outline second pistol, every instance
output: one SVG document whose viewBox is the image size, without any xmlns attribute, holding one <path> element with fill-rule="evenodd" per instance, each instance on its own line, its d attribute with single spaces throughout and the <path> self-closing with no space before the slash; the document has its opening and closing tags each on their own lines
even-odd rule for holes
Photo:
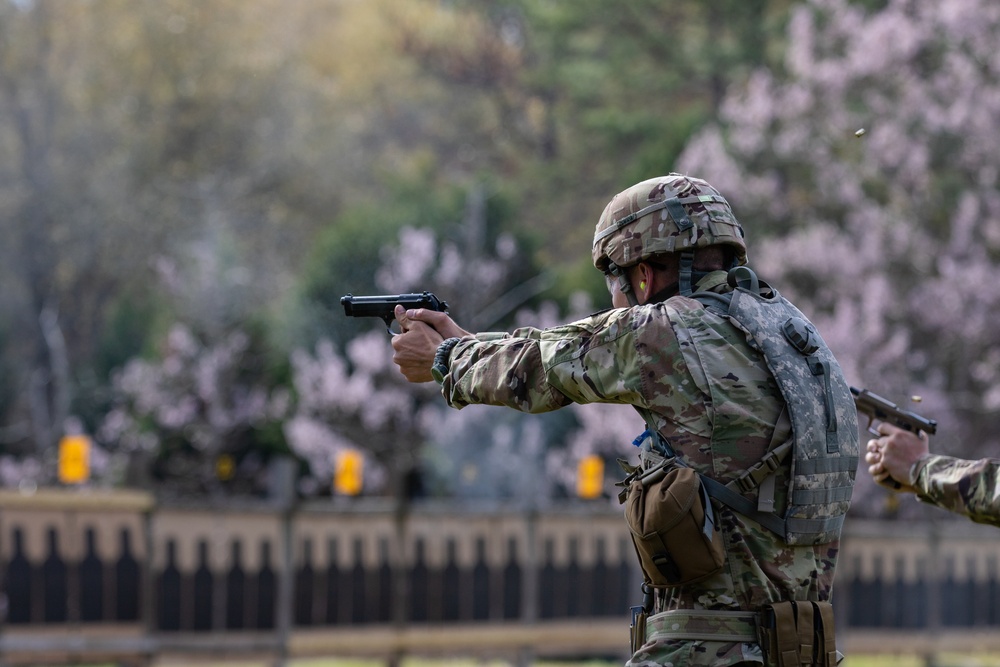
<svg viewBox="0 0 1000 667">
<path fill-rule="evenodd" d="M 850 390 L 853 395 L 858 411 L 868 416 L 868 432 L 876 436 L 881 435 L 872 427 L 875 421 L 884 422 L 915 433 L 923 431 L 929 435 L 936 434 L 937 423 L 935 420 L 926 418 L 912 411 L 905 410 L 888 400 L 865 389 L 859 389 L 852 386 Z"/>
</svg>

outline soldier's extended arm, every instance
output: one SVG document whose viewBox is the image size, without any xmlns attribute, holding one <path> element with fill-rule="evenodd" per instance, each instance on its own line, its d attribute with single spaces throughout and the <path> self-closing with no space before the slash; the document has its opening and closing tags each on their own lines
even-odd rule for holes
<svg viewBox="0 0 1000 667">
<path fill-rule="evenodd" d="M 922 500 L 953 512 L 967 516 L 973 521 L 1000 527 L 1000 460 L 993 459 L 967 460 L 940 455 L 932 455 L 923 459 L 916 465 L 912 475 L 918 497 Z"/>
</svg>

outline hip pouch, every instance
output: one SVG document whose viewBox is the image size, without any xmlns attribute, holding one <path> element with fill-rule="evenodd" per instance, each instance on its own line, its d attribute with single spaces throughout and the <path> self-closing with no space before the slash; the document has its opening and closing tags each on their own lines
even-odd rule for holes
<svg viewBox="0 0 1000 667">
<path fill-rule="evenodd" d="M 645 473 L 630 484 L 626 497 L 625 517 L 646 583 L 655 587 L 670 587 L 695 582 L 715 574 L 721 570 L 725 560 L 724 542 L 716 524 L 713 506 L 697 472 L 690 468 L 677 465 L 673 459 L 668 459 Z"/>
<path fill-rule="evenodd" d="M 764 605 L 758 630 L 760 644 L 767 658 L 767 664 L 782 667 L 799 667 L 803 665 L 834 667 L 838 664 L 840 657 L 836 648 L 834 615 L 832 605 L 828 602 L 800 601 L 784 601 Z"/>
</svg>

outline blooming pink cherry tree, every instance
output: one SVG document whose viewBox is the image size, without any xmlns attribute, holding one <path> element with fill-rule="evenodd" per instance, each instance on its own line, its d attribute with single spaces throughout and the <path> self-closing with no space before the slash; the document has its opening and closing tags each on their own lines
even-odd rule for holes
<svg viewBox="0 0 1000 667">
<path fill-rule="evenodd" d="M 1000 5 L 989 0 L 957 0 L 940 3 L 893 0 L 872 14 L 846 0 L 811 0 L 794 10 L 789 26 L 787 55 L 783 71 L 760 70 L 729 94 L 718 123 L 704 128 L 688 145 L 677 167 L 705 177 L 728 195 L 747 231 L 752 266 L 811 315 L 843 364 L 849 380 L 906 404 L 911 393 L 923 395 L 922 404 L 911 407 L 938 419 L 942 426 L 934 447 L 968 457 L 997 447 L 996 422 L 1000 401 L 1000 293 L 993 287 L 1000 272 L 1000 176 L 995 157 L 1000 149 L 995 119 L 1000 118 Z"/>
<path fill-rule="evenodd" d="M 380 321 L 349 342 L 342 357 L 330 341 L 320 340 L 312 351 L 300 350 L 293 353 L 294 384 L 298 401 L 295 415 L 286 423 L 286 434 L 292 450 L 311 463 L 311 479 L 306 483 L 309 491 L 325 490 L 332 472 L 331 465 L 338 452 L 348 449 L 360 450 L 366 456 L 366 493 L 391 492 L 391 479 L 409 475 L 423 467 L 424 445 L 449 432 L 444 405 L 436 385 L 410 385 L 391 362 L 392 348 Z M 489 252 L 467 252 L 468 243 L 439 239 L 432 229 L 405 227 L 399 232 L 398 243 L 386 247 L 376 282 L 382 293 L 399 293 L 430 290 L 465 313 L 472 313 L 508 281 L 517 243 L 503 234 Z"/>
<path fill-rule="evenodd" d="M 113 404 L 96 434 L 96 441 L 109 452 L 107 475 L 112 478 L 129 477 L 144 460 L 152 461 L 152 469 L 166 481 L 163 492 L 213 494 L 221 491 L 264 494 L 269 484 L 266 457 L 288 452 L 280 426 L 292 409 L 292 393 L 268 371 L 272 361 L 264 335 L 250 326 L 263 294 L 252 279 L 253 273 L 241 261 L 239 247 L 222 217 L 211 216 L 207 236 L 190 243 L 177 259 L 157 258 L 156 263 L 160 280 L 175 321 L 164 336 L 154 357 L 132 359 L 112 375 Z"/>
<path fill-rule="evenodd" d="M 408 386 L 391 361 L 392 350 L 386 332 L 375 330 L 363 334 L 348 342 L 346 356 L 341 356 L 329 341 L 320 341 L 313 351 L 297 350 L 292 354 L 294 387 L 298 399 L 295 412 L 285 424 L 285 432 L 291 449 L 309 463 L 310 472 L 304 481 L 303 491 L 310 493 L 326 492 L 333 478 L 333 466 L 338 454 L 346 450 L 355 450 L 365 455 L 364 486 L 366 493 L 388 492 L 389 477 L 393 472 L 412 469 L 423 439 L 415 416 L 421 400 L 426 400 L 427 387 Z"/>
<path fill-rule="evenodd" d="M 137 358 L 130 361 L 112 378 L 117 401 L 104 420 L 97 436 L 114 453 L 112 457 L 120 470 L 127 458 L 135 456 L 159 459 L 159 471 L 171 480 L 170 489 L 184 493 L 221 491 L 220 483 L 230 478 L 248 481 L 242 487 L 253 492 L 263 492 L 266 482 L 263 461 L 252 454 L 254 433 L 280 423 L 291 410 L 291 395 L 286 387 L 267 387 L 247 366 L 253 364 L 251 341 L 247 334 L 238 330 L 213 343 L 202 343 L 187 326 L 176 324 L 169 331 L 159 359 L 149 360 Z M 234 457 L 234 463 L 242 466 L 231 474 L 219 473 L 218 460 L 225 455 Z M 252 455 L 236 462 L 249 446 Z"/>
</svg>

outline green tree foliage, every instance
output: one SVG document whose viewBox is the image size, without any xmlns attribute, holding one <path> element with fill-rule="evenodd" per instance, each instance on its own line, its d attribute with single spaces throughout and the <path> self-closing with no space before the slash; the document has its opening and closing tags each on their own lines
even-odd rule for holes
<svg viewBox="0 0 1000 667">
<path fill-rule="evenodd" d="M 431 74 L 451 89 L 468 89 L 477 83 L 498 110 L 501 136 L 510 140 L 512 179 L 522 197 L 522 222 L 544 229 L 542 260 L 563 266 L 586 260 L 595 221 L 610 195 L 638 181 L 669 171 L 692 130 L 714 117 L 728 85 L 754 67 L 780 58 L 783 21 L 792 2 L 779 0 L 725 0 L 671 3 L 669 7 L 655 0 L 630 0 L 613 4 L 596 0 L 553 2 L 468 0 L 456 6 L 474 12 L 482 23 L 471 38 L 411 46 L 414 40 L 404 43 Z M 493 76 L 472 77 L 459 65 L 472 62 Z M 505 58 L 487 57 L 501 50 L 497 43 L 514 53 Z M 515 72 L 505 72 L 503 65 L 517 65 Z"/>
<path fill-rule="evenodd" d="M 101 0 L 94 2 L 1 2 L 0 10 L 0 143 L 11 158 L 0 165 L 0 214 L 6 238 L 0 249 L 3 290 L 0 307 L 12 335 L 2 351 L 13 370 L 9 379 L 18 398 L 4 416 L 11 426 L 4 441 L 13 452 L 51 448 L 71 405 L 78 412 L 100 407 L 74 385 L 92 387 L 96 373 L 103 373 L 98 356 L 111 335 L 114 309 L 124 301 L 155 303 L 157 259 L 183 256 L 195 241 L 226 232 L 237 243 L 234 251 L 247 261 L 258 304 L 275 300 L 290 281 L 290 265 L 336 202 L 325 175 L 299 159 L 295 148 L 308 143 L 298 114 L 309 113 L 312 96 L 307 86 L 296 96 L 285 64 L 295 60 L 297 15 L 277 11 L 279 3 L 128 2 Z"/>
<path fill-rule="evenodd" d="M 31 2 L 0 0 L 0 145 L 11 158 L 0 164 L 0 278 L 1 366 L 8 369 L 0 445 L 13 454 L 49 451 L 71 411 L 90 425 L 101 423 L 112 397 L 110 372 L 143 358 L 157 368 L 167 357 L 159 343 L 181 325 L 208 351 L 243 333 L 273 356 L 252 385 L 270 390 L 287 381 L 290 350 L 330 336 L 345 350 L 353 333 L 335 300 L 348 291 L 436 289 L 468 326 L 506 326 L 517 307 L 554 295 L 565 305 L 581 286 L 606 301 L 601 278 L 588 267 L 591 230 L 608 196 L 635 181 L 669 169 L 689 134 L 715 115 L 727 85 L 758 64 L 775 61 L 783 38 L 779 29 L 791 0 L 685 0 L 677 3 L 526 0 L 316 0 L 302 4 L 276 0 L 74 0 Z M 400 233 L 417 239 L 426 229 L 436 233 L 433 254 L 407 280 L 408 247 L 394 248 Z"/>
</svg>

